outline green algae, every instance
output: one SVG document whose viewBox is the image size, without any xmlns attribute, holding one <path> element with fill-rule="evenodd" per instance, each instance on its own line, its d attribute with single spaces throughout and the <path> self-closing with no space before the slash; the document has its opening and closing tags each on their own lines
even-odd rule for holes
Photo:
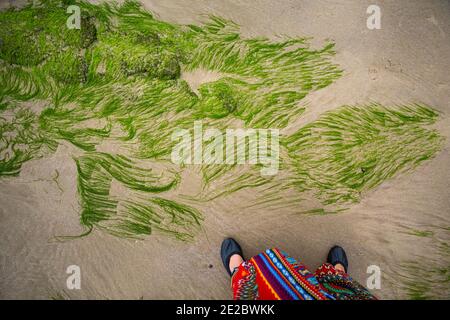
<svg viewBox="0 0 450 320">
<path fill-rule="evenodd" d="M 367 106 L 345 106 L 326 113 L 317 120 L 305 126 L 284 141 L 293 162 L 295 175 L 292 179 L 292 183 L 301 191 L 313 190 L 325 205 L 343 202 L 359 202 L 362 193 L 377 186 L 386 180 L 400 173 L 412 170 L 421 163 L 431 158 L 442 146 L 443 139 L 436 130 L 424 128 L 424 126 L 434 124 L 439 114 L 424 105 L 407 105 L 388 108 L 377 104 L 372 104 Z"/>
<path fill-rule="evenodd" d="M 305 38 L 285 38 L 275 41 L 263 38 L 243 38 L 236 23 L 212 15 L 205 24 L 184 26 L 158 20 L 136 2 L 92 4 L 79 1 L 44 0 L 39 4 L 0 12 L 0 129 L 2 142 L 0 146 L 0 176 L 18 175 L 23 163 L 55 151 L 59 143 L 69 142 L 84 154 L 74 156 L 78 175 L 78 191 L 81 205 L 80 222 L 87 230 L 84 235 L 97 228 L 121 237 L 141 238 L 156 232 L 187 240 L 192 239 L 204 216 L 194 207 L 183 203 L 177 192 L 183 167 L 175 167 L 169 162 L 174 143 L 170 138 L 175 129 L 192 129 L 194 120 L 201 120 L 205 126 L 224 130 L 240 120 L 246 128 L 271 128 L 282 129 L 302 115 L 306 107 L 300 102 L 311 92 L 327 87 L 342 75 L 342 70 L 330 60 L 335 55 L 333 42 L 318 49 L 311 48 Z M 207 202 L 250 188 L 264 187 L 266 192 L 251 205 L 273 205 L 280 209 L 286 201 L 277 191 L 294 187 L 298 193 L 313 190 L 324 205 L 358 202 L 362 194 L 401 172 L 409 171 L 435 154 L 440 149 L 442 138 L 438 132 L 424 127 L 435 122 L 438 115 L 432 108 L 420 105 L 384 107 L 376 104 L 365 106 L 347 106 L 327 113 L 290 136 L 283 137 L 280 169 L 289 176 L 284 182 L 274 177 L 261 177 L 258 167 L 243 170 L 237 165 L 201 165 L 202 191 L 194 200 Z M 222 74 L 221 79 L 200 85 L 196 92 L 181 78 L 182 73 L 202 69 Z M 82 14 L 81 29 L 68 29 L 66 7 L 70 4 L 79 4 Z M 24 108 L 20 102 L 46 100 L 46 108 L 38 114 Z M 324 214 L 335 210 L 316 209 L 315 214 Z M 115 151 L 105 152 L 100 146 L 113 146 Z M 119 188 L 122 192 L 114 194 L 114 188 Z"/>
<path fill-rule="evenodd" d="M 414 260 L 410 260 L 401 264 L 401 278 L 400 286 L 408 298 L 414 300 L 426 300 L 449 299 L 450 295 L 450 263 L 449 259 L 450 253 L 449 246 L 447 242 L 436 240 L 438 239 L 432 239 L 433 243 L 430 247 L 436 254 L 438 259 L 422 257 L 421 262 Z"/>
<path fill-rule="evenodd" d="M 0 176 L 16 176 L 20 173 L 21 165 L 29 160 L 42 157 L 56 150 L 57 143 L 39 130 L 37 122 L 37 115 L 30 110 L 24 107 L 9 104 L 2 113 L 0 117 Z"/>
<path fill-rule="evenodd" d="M 412 229 L 412 230 L 408 232 L 408 234 L 413 235 L 419 237 L 430 237 L 434 235 L 433 231 L 425 230 L 420 230 Z"/>
<path fill-rule="evenodd" d="M 144 235 L 150 235 L 154 228 L 161 233 L 173 235 L 180 239 L 186 240 L 192 237 L 190 231 L 199 226 L 202 216 L 197 210 L 172 200 L 159 197 L 155 195 L 149 198 L 149 194 L 159 194 L 174 188 L 179 181 L 179 177 L 175 173 L 166 178 L 167 170 L 162 176 L 154 173 L 151 169 L 143 168 L 124 156 L 93 152 L 95 153 L 88 153 L 76 159 L 78 175 L 78 188 L 82 203 L 81 223 L 89 229 L 95 227 L 106 230 L 115 235 L 134 238 Z M 113 194 L 111 186 L 113 182 L 118 184 L 121 188 L 119 194 Z"/>
</svg>

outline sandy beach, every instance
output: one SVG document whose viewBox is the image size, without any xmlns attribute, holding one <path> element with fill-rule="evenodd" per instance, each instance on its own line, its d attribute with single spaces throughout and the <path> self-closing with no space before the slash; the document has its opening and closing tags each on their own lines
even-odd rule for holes
<svg viewBox="0 0 450 320">
<path fill-rule="evenodd" d="M 348 205 L 347 210 L 334 214 L 314 215 L 302 214 L 313 206 L 308 201 L 276 210 L 262 206 L 246 207 L 258 194 L 258 190 L 249 188 L 203 203 L 191 203 L 204 214 L 201 229 L 192 241 L 184 242 L 159 234 L 153 234 L 143 240 L 122 239 L 96 229 L 87 237 L 61 242 L 55 241 L 55 236 L 80 234 L 84 231 L 79 222 L 80 203 L 77 192 L 77 167 L 72 157 L 80 152 L 70 143 L 62 142 L 53 154 L 24 163 L 18 177 L 0 177 L 0 299 L 231 299 L 228 275 L 224 272 L 219 253 L 221 240 L 229 236 L 239 239 L 246 256 L 250 257 L 267 248 L 278 247 L 314 269 L 324 261 L 329 248 L 336 243 L 343 246 L 349 255 L 351 276 L 365 286 L 370 265 L 380 266 L 382 275 L 381 288 L 370 291 L 381 299 L 412 299 L 415 292 L 425 290 L 430 298 L 449 299 L 450 228 L 450 1 L 390 0 L 381 2 L 381 30 L 368 30 L 366 9 L 373 2 L 356 0 L 347 1 L 329 0 L 304 1 L 232 0 L 142 0 L 143 6 L 161 20 L 178 24 L 201 24 L 210 13 L 231 20 L 241 26 L 241 34 L 245 37 L 311 37 L 311 45 L 321 47 L 328 40 L 334 41 L 336 54 L 331 60 L 343 70 L 343 76 L 330 85 L 307 95 L 302 103 L 308 106 L 304 114 L 289 124 L 284 133 L 289 134 L 301 127 L 318 119 L 321 114 L 344 105 L 362 105 L 375 102 L 390 106 L 406 103 L 423 103 L 439 111 L 439 118 L 433 126 L 445 139 L 442 149 L 435 157 L 422 163 L 411 172 L 402 173 L 363 194 L 360 202 Z M 193 195 L 200 191 L 200 177 L 188 169 L 183 174 L 182 183 L 175 192 L 185 195 Z M 69 290 L 66 286 L 66 267 L 77 264 L 81 270 L 81 290 Z M 194 89 L 198 84 L 216 80 L 218 74 L 199 72 L 194 74 L 183 74 L 184 78 Z M 9 1 L 0 1 L 2 8 L 9 6 Z"/>
</svg>

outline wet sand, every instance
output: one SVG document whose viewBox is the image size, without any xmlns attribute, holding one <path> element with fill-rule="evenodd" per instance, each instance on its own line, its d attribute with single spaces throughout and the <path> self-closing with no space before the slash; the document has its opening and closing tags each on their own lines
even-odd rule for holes
<svg viewBox="0 0 450 320">
<path fill-rule="evenodd" d="M 146 0 L 142 3 L 161 19 L 182 24 L 205 22 L 205 14 L 214 14 L 230 19 L 241 25 L 244 35 L 275 37 L 279 35 L 313 37 L 312 44 L 319 46 L 329 39 L 335 41 L 337 54 L 332 60 L 344 69 L 344 75 L 333 84 L 308 96 L 305 100 L 309 107 L 304 115 L 286 130 L 286 133 L 314 120 L 322 113 L 345 104 L 363 104 L 374 101 L 389 105 L 416 102 L 424 103 L 441 111 L 440 119 L 435 126 L 446 139 L 443 149 L 434 159 L 426 162 L 413 171 L 390 180 L 364 195 L 361 202 L 338 214 L 315 216 L 302 215 L 307 205 L 276 211 L 266 208 L 245 208 L 245 204 L 256 197 L 257 190 L 246 189 L 200 206 L 205 218 L 202 229 L 193 242 L 183 243 L 163 236 L 153 235 L 142 241 L 125 240 L 97 231 L 86 237 L 61 243 L 52 241 L 54 236 L 81 233 L 75 164 L 71 158 L 76 149 L 66 143 L 61 144 L 56 153 L 46 158 L 25 163 L 19 177 L 0 179 L 0 299 L 48 299 L 54 297 L 101 299 L 231 299 L 228 277 L 224 271 L 219 256 L 220 243 L 225 236 L 233 236 L 242 243 L 245 254 L 249 257 L 268 247 L 280 247 L 313 269 L 322 263 L 330 246 L 339 244 L 345 247 L 349 255 L 351 275 L 365 286 L 368 266 L 379 265 L 382 272 L 381 289 L 372 292 L 380 298 L 408 298 L 405 283 L 419 281 L 405 265 L 413 263 L 429 273 L 436 268 L 448 268 L 450 261 L 448 251 L 441 252 L 442 243 L 450 243 L 450 99 L 450 3 L 446 1 L 383 1 L 382 6 L 382 30 L 368 30 L 366 24 L 368 1 L 220 1 Z M 81 290 L 67 290 L 65 269 L 73 263 L 81 268 Z M 450 298 L 449 286 L 441 283 L 432 288 L 435 297 Z M 199 184 L 193 179 L 181 186 L 180 193 L 194 194 Z M 199 72 L 192 81 L 199 83 L 215 76 Z M 424 230 L 433 232 L 426 236 L 413 235 L 411 230 Z M 55 170 L 59 170 L 59 179 L 53 179 Z"/>
</svg>

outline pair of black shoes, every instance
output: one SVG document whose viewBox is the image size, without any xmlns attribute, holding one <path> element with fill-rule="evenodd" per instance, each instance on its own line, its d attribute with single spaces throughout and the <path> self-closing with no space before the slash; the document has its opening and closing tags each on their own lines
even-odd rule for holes
<svg viewBox="0 0 450 320">
<path fill-rule="evenodd" d="M 244 261 L 245 259 L 242 250 L 239 244 L 235 240 L 231 238 L 227 238 L 222 242 L 221 249 L 221 255 L 222 261 L 226 270 L 231 277 L 232 271 L 229 267 L 230 259 L 235 253 L 241 256 Z M 328 254 L 327 258 L 327 262 L 333 265 L 340 264 L 344 267 L 346 274 L 348 269 L 348 260 L 345 252 L 343 248 L 336 245 L 331 248 Z"/>
</svg>

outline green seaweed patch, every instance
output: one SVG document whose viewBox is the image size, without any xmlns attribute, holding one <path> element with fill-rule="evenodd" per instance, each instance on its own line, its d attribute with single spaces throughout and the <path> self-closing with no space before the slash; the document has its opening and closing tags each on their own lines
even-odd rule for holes
<svg viewBox="0 0 450 320">
<path fill-rule="evenodd" d="M 2 41 L 0 48 L 0 58 L 5 61 L 11 64 L 25 66 L 36 66 L 45 62 L 47 58 L 60 53 L 67 48 L 74 50 L 78 50 L 87 48 L 95 42 L 97 33 L 95 23 L 95 18 L 88 15 L 86 11 L 82 13 L 80 29 L 70 29 L 66 27 L 66 23 L 68 16 L 65 10 L 66 8 L 60 5 L 60 1 L 44 0 L 40 6 L 35 6 L 31 3 L 20 10 L 12 9 L 1 12 L 0 17 L 0 37 Z"/>
<path fill-rule="evenodd" d="M 427 230 L 423 230 L 411 229 L 407 234 L 419 237 L 431 237 L 435 234 L 433 233 L 435 232 Z"/>
<path fill-rule="evenodd" d="M 153 173 L 152 170 L 139 167 L 131 160 L 124 156 L 118 155 L 113 156 L 105 153 L 86 153 L 85 155 L 76 159 L 78 175 L 78 188 L 81 198 L 82 211 L 80 221 L 89 230 L 97 228 L 121 237 L 134 238 L 152 234 L 154 230 L 164 234 L 173 236 L 181 240 L 187 240 L 192 239 L 203 218 L 196 209 L 176 201 L 158 196 L 148 197 L 148 193 L 163 193 L 175 187 L 180 179 L 177 175 L 163 181 L 163 177 Z M 111 193 L 111 185 L 113 181 L 122 187 L 120 194 L 115 195 Z"/>
<path fill-rule="evenodd" d="M 0 117 L 0 176 L 17 176 L 20 172 L 23 163 L 36 158 L 40 158 L 56 150 L 57 146 L 57 142 L 44 132 L 39 129 L 37 116 L 29 110 L 24 108 L 17 108 L 9 118 L 4 117 Z"/>
<path fill-rule="evenodd" d="M 326 113 L 317 120 L 301 129 L 283 142 L 287 149 L 292 160 L 295 175 L 292 179 L 292 183 L 301 191 L 314 190 L 317 196 L 326 204 L 359 201 L 362 193 L 377 186 L 386 180 L 402 172 L 410 171 L 422 162 L 433 157 L 442 147 L 443 137 L 435 130 L 424 128 L 436 121 L 438 114 L 432 109 L 422 105 L 408 105 L 389 108 L 376 104 L 365 106 L 346 106 Z"/>
<path fill-rule="evenodd" d="M 194 120 L 202 120 L 203 125 L 223 130 L 238 122 L 249 128 L 283 128 L 299 118 L 306 109 L 301 103 L 309 93 L 326 87 L 341 77 L 343 71 L 331 61 L 335 54 L 333 43 L 326 43 L 320 48 L 311 48 L 306 38 L 285 38 L 275 41 L 264 38 L 243 38 L 238 24 L 212 15 L 205 24 L 185 26 L 158 20 L 136 1 L 106 2 L 97 5 L 82 1 L 43 0 L 39 6 L 29 5 L 21 9 L 0 11 L 0 128 L 1 132 L 0 157 L 0 175 L 17 175 L 25 162 L 54 151 L 59 143 L 68 142 L 77 148 L 78 187 L 82 208 L 80 220 L 88 233 L 94 229 L 101 229 L 118 236 L 141 237 L 151 234 L 156 230 L 184 240 L 191 239 L 202 220 L 202 215 L 194 208 L 178 201 L 176 194 L 182 167 L 175 170 L 167 164 L 175 143 L 171 138 L 175 129 L 192 129 Z M 286 170 L 291 177 L 286 183 L 260 176 L 258 168 L 241 170 L 232 165 L 205 165 L 200 168 L 203 179 L 202 191 L 197 200 L 208 201 L 249 188 L 281 189 L 293 186 L 300 192 L 311 190 L 326 204 L 358 201 L 363 193 L 401 172 L 408 171 L 431 157 L 440 149 L 442 138 L 437 131 L 424 128 L 436 120 L 438 114 L 429 107 L 416 105 L 387 107 L 379 105 L 347 106 L 323 115 L 319 120 L 307 125 L 283 141 L 280 170 Z M 182 71 L 193 71 L 199 69 L 218 72 L 224 76 L 220 80 L 200 85 L 197 96 L 180 76 Z M 8 101 L 35 101 L 39 99 L 49 101 L 48 108 L 38 115 L 24 111 Z M 76 3 L 81 9 L 81 30 L 71 30 L 66 27 L 68 5 Z M 165 175 L 170 181 L 162 180 L 148 167 L 167 165 Z M 274 195 L 264 201 L 273 201 L 280 208 L 284 199 Z M 112 186 L 120 186 L 125 192 L 119 195 L 111 193 Z M 103 152 L 105 147 L 118 148 L 117 152 Z M 12 110 L 16 118 L 6 116 Z"/>
<path fill-rule="evenodd" d="M 299 212 L 299 214 L 311 215 L 316 216 L 316 215 L 320 216 L 333 214 L 337 214 L 346 210 L 348 209 L 329 210 L 327 210 L 324 208 L 314 208 L 316 209 L 312 209 L 304 211 Z"/>
</svg>

